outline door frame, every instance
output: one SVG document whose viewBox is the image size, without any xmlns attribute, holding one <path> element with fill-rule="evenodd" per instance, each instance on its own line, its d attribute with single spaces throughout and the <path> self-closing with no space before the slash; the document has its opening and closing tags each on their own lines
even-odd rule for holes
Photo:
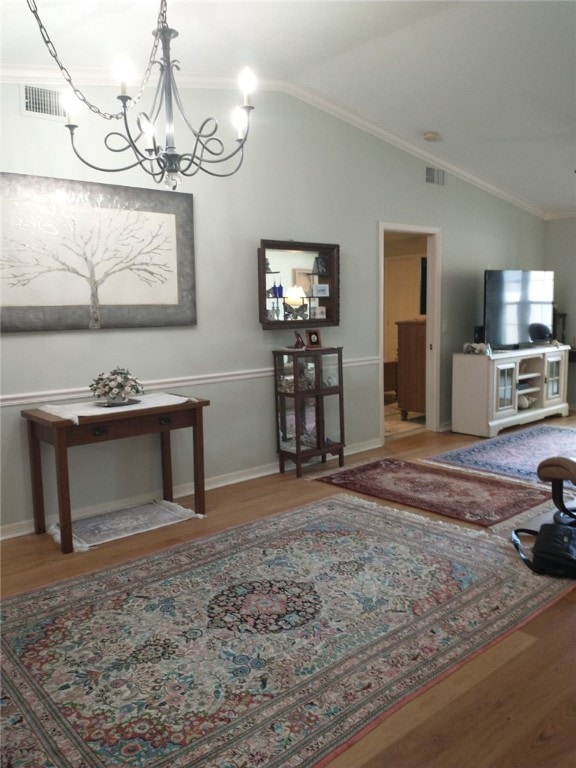
<svg viewBox="0 0 576 768">
<path fill-rule="evenodd" d="M 440 387 L 441 287 L 442 231 L 438 228 L 407 224 L 379 222 L 379 262 L 380 266 L 379 295 L 379 346 L 380 376 L 381 444 L 385 443 L 384 428 L 384 355 L 383 351 L 384 337 L 384 238 L 386 232 L 400 232 L 417 235 L 423 235 L 427 237 L 426 357 L 426 429 L 436 432 L 441 431 L 440 422 Z"/>
</svg>

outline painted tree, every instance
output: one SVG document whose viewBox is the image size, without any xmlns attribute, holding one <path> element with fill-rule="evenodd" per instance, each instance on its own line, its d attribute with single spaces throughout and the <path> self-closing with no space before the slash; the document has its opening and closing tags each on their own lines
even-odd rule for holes
<svg viewBox="0 0 576 768">
<path fill-rule="evenodd" d="M 168 225 L 168 217 L 129 208 L 118 199 L 107 199 L 102 195 L 68 193 L 49 200 L 16 201 L 5 209 L 3 247 L 0 263 L 4 285 L 11 290 L 24 288 L 49 276 L 60 273 L 77 278 L 86 284 L 86 302 L 89 306 L 89 329 L 101 328 L 100 305 L 100 291 L 104 283 L 119 275 L 131 277 L 150 287 L 167 282 L 174 271 L 170 257 L 175 249 L 174 238 Z"/>
</svg>

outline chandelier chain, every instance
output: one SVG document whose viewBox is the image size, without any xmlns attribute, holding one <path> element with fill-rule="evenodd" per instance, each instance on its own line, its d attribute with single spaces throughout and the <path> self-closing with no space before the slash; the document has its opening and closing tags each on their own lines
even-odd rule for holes
<svg viewBox="0 0 576 768">
<path fill-rule="evenodd" d="M 73 90 L 76 97 L 82 102 L 94 113 L 107 120 L 120 119 L 124 116 L 122 111 L 114 114 L 100 110 L 97 106 L 90 102 L 83 92 L 75 85 L 69 72 L 62 62 L 52 41 L 40 17 L 35 0 L 27 0 L 28 7 L 34 16 L 38 24 L 42 38 L 50 54 L 56 62 L 61 73 Z M 139 90 L 135 97 L 131 99 L 130 108 L 134 106 L 142 96 L 151 74 L 152 68 L 155 62 L 159 41 L 159 36 L 155 35 L 153 44 L 147 67 Z M 167 0 L 161 0 L 158 15 L 157 28 L 167 25 Z"/>
</svg>

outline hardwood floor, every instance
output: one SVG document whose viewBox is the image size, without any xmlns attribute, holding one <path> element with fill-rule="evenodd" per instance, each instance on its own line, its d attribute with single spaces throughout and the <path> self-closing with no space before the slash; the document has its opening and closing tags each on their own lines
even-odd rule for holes
<svg viewBox="0 0 576 768">
<path fill-rule="evenodd" d="M 331 762 L 328 768 L 574 768 L 576 764 L 576 590 L 398 710 L 356 744 Z M 49 535 L 29 535 L 1 543 L 2 565 L 1 594 L 9 595 L 122 562 L 194 538 L 334 494 L 335 489 L 329 485 L 296 478 L 293 471 L 207 491 L 207 516 L 106 544 L 88 552 L 63 555 Z M 476 442 L 477 438 L 449 433 L 434 433 L 423 431 L 388 440 L 383 448 L 348 457 L 347 464 L 388 456 L 412 461 Z M 549 419 L 549 423 L 576 426 L 576 413 L 563 420 Z"/>
</svg>

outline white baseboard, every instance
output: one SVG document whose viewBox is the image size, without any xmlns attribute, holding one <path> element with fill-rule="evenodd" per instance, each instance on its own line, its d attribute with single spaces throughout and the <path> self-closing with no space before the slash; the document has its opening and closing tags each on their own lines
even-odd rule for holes
<svg viewBox="0 0 576 768">
<path fill-rule="evenodd" d="M 209 490 L 234 484 L 278 473 L 278 461 L 247 469 L 206 479 L 206 489 Z M 34 533 L 33 519 L 12 524 L 0 525 L 0 540 L 6 540 Z M 162 491 L 159 489 L 151 494 L 122 499 L 112 503 L 112 509 L 119 509 L 148 502 L 154 499 L 162 499 Z M 111 510 L 111 503 L 109 503 L 74 509 L 74 519 L 80 519 L 104 513 Z M 344 453 L 350 455 L 382 446 L 379 441 L 371 441 L 350 446 Z M 174 487 L 174 495 L 176 499 L 194 494 L 194 482 Z M 46 527 L 58 522 L 57 514 L 46 518 Z"/>
</svg>

